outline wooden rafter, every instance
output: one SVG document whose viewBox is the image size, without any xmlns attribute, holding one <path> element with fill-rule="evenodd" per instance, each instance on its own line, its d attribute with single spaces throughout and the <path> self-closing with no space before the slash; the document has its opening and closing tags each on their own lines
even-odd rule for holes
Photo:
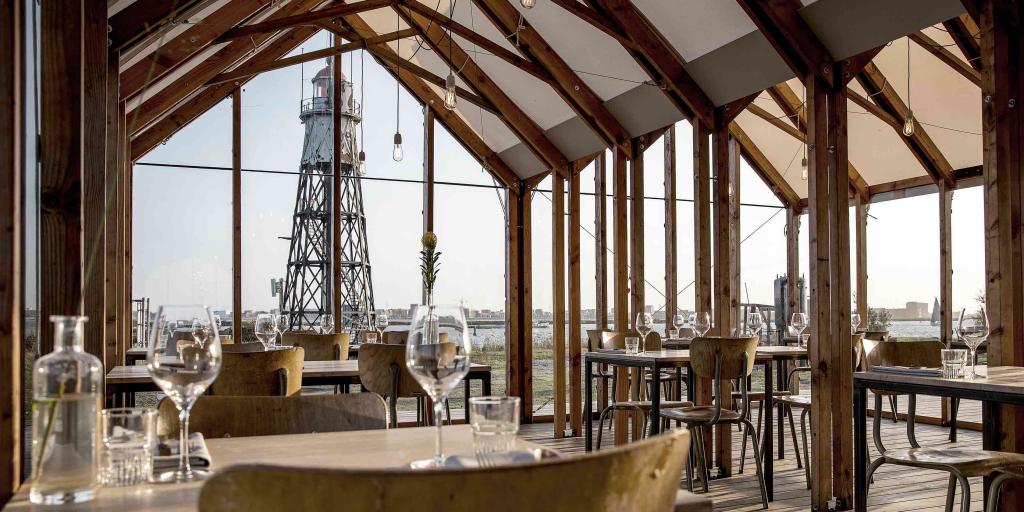
<svg viewBox="0 0 1024 512">
<path fill-rule="evenodd" d="M 189 11 L 203 0 L 151 0 L 134 2 L 108 19 L 108 34 L 110 50 L 121 50 L 141 40 L 183 14 Z"/>
<path fill-rule="evenodd" d="M 736 122 L 732 122 L 729 126 L 730 135 L 740 144 L 741 152 L 751 165 L 754 170 L 767 185 L 782 204 L 788 207 L 795 207 L 799 205 L 800 198 L 788 183 L 783 176 L 745 133 Z"/>
<path fill-rule="evenodd" d="M 944 27 L 960 50 L 972 68 L 980 72 L 982 69 L 982 62 L 979 42 L 975 35 L 978 33 L 977 27 L 970 15 L 965 13 L 955 18 L 942 22 Z"/>
<path fill-rule="evenodd" d="M 981 78 L 980 72 L 962 59 L 958 57 L 952 52 L 922 32 L 910 33 L 908 37 L 923 48 L 934 55 L 941 61 L 975 85 L 980 86 Z"/>
<path fill-rule="evenodd" d="M 902 130 L 903 126 L 902 122 L 868 98 L 863 96 L 851 89 L 848 89 L 847 94 L 848 98 L 856 104 L 875 116 L 880 120 L 897 130 Z"/>
<path fill-rule="evenodd" d="M 603 15 L 594 9 L 581 3 L 577 0 L 552 0 L 550 1 L 568 11 L 597 29 L 612 37 L 625 46 L 633 47 L 633 43 L 622 31 Z"/>
<path fill-rule="evenodd" d="M 527 59 L 546 70 L 554 79 L 557 85 L 552 87 L 579 117 L 608 147 L 621 146 L 626 149 L 629 145 L 630 135 L 617 119 L 605 106 L 602 100 L 550 46 L 535 28 L 506 0 L 473 0 L 501 33 L 515 33 L 518 44 L 517 48 Z M 627 158 L 631 154 L 627 151 Z"/>
<path fill-rule="evenodd" d="M 168 41 L 120 73 L 120 99 L 129 98 L 142 91 L 145 86 L 156 82 L 188 59 L 204 49 L 227 29 L 263 11 L 270 4 L 262 0 L 237 0 L 228 3 L 211 14 L 206 18 L 215 22 L 209 23 L 196 23 L 172 40 Z"/>
<path fill-rule="evenodd" d="M 552 84 L 556 83 L 553 77 L 540 66 L 481 35 L 474 30 L 459 23 L 446 16 L 441 14 L 425 5 L 418 0 L 400 0 L 401 5 L 429 19 L 434 23 L 439 25 L 462 37 L 476 45 L 481 47 L 493 55 L 547 83 Z"/>
<path fill-rule="evenodd" d="M 633 3 L 629 0 L 588 0 L 592 7 L 617 26 L 622 33 L 627 34 L 634 47 L 623 46 L 647 73 L 654 80 L 665 90 L 667 96 L 686 117 L 699 119 L 708 126 L 714 126 L 714 104 L 684 68 L 684 61 L 674 48 Z"/>
<path fill-rule="evenodd" d="M 952 167 L 929 136 L 924 127 L 914 118 L 914 130 L 911 136 L 903 136 L 899 129 L 897 133 L 929 174 L 936 182 L 945 181 L 948 186 L 953 186 L 953 171 Z M 868 64 L 857 77 L 858 81 L 875 103 L 892 116 L 898 119 L 905 119 L 908 109 L 906 105 L 879 69 L 873 64 Z"/>
<path fill-rule="evenodd" d="M 798 128 L 769 112 L 756 104 L 752 104 L 747 107 L 747 111 L 766 121 L 803 143 L 806 143 L 806 134 Z"/>
<path fill-rule="evenodd" d="M 799 14 L 802 5 L 799 0 L 737 0 L 740 5 L 782 58 L 797 76 L 805 76 L 812 73 L 820 77 L 830 85 L 833 83 L 832 69 L 833 60 L 826 48 Z"/>
<path fill-rule="evenodd" d="M 316 11 L 296 13 L 285 17 L 279 17 L 258 23 L 236 27 L 229 30 L 218 38 L 217 42 L 223 42 L 242 37 L 278 31 L 290 27 L 309 24 L 319 21 L 335 19 L 349 15 L 390 6 L 394 4 L 395 0 L 363 0 L 355 3 L 339 5 Z"/>
<path fill-rule="evenodd" d="M 250 40 L 235 41 L 226 45 L 173 82 L 165 86 L 141 104 L 137 106 L 127 115 L 132 124 L 128 127 L 133 133 L 144 129 L 157 120 L 164 114 L 172 109 L 219 73 L 244 60 L 253 53 L 254 46 L 258 48 L 271 40 L 271 34 L 258 34 Z M 285 17 L 293 13 L 306 11 L 324 3 L 324 0 L 293 0 L 279 9 L 271 18 L 277 19 Z"/>
<path fill-rule="evenodd" d="M 569 159 L 554 145 L 540 127 L 517 105 L 505 94 L 460 46 L 452 41 L 440 26 L 430 23 L 426 17 L 402 7 L 397 7 L 398 11 L 410 26 L 416 28 L 435 50 L 435 54 L 449 65 L 480 95 L 490 101 L 501 114 L 500 118 L 540 160 L 563 176 Z"/>
</svg>

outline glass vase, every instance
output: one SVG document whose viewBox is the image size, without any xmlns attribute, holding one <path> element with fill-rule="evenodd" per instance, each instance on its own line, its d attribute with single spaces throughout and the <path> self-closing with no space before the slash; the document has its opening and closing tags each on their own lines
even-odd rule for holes
<svg viewBox="0 0 1024 512">
<path fill-rule="evenodd" d="M 48 505 L 79 503 L 92 499 L 98 486 L 96 459 L 99 444 L 98 415 L 101 409 L 103 365 L 98 358 L 84 351 L 83 326 L 87 318 L 80 316 L 51 316 L 54 329 L 53 352 L 38 359 L 33 365 L 32 442 L 32 481 L 30 491 L 30 502 Z"/>
</svg>

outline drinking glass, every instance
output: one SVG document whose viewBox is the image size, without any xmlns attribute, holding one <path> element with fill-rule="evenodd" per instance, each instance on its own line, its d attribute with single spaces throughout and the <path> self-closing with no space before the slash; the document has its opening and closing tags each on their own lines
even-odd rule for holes
<svg viewBox="0 0 1024 512">
<path fill-rule="evenodd" d="M 649 313 L 643 312 L 637 314 L 634 327 L 636 331 L 640 334 L 640 340 L 642 346 L 646 340 L 648 334 L 653 330 L 654 324 L 653 316 Z"/>
<path fill-rule="evenodd" d="M 637 354 L 639 351 L 639 338 L 631 336 L 625 338 L 624 342 L 625 346 L 625 354 Z"/>
<path fill-rule="evenodd" d="M 213 317 L 207 307 L 198 305 L 184 306 L 165 306 L 158 307 L 147 355 L 147 368 L 152 379 L 172 401 L 179 410 L 180 434 L 180 448 L 179 466 L 177 470 L 161 474 L 155 479 L 160 482 L 183 482 L 201 479 L 209 475 L 208 471 L 191 469 L 187 441 L 188 437 L 189 413 L 196 400 L 216 378 L 222 367 L 222 358 L 220 336 L 213 327 Z M 192 340 L 174 341 L 173 327 L 180 322 L 190 322 L 194 325 L 196 321 L 206 324 L 205 337 L 196 337 Z M 174 357 L 175 353 L 180 353 L 180 357 Z"/>
<path fill-rule="evenodd" d="M 437 427 L 434 458 L 412 462 L 411 467 L 416 469 L 425 468 L 443 467 L 445 460 L 442 447 L 442 419 L 448 394 L 464 379 L 470 368 L 470 358 L 471 346 L 465 308 L 457 305 L 430 305 L 417 305 L 412 321 L 406 347 L 406 363 L 409 371 L 433 402 L 435 423 Z"/>
<path fill-rule="evenodd" d="M 389 324 L 389 320 L 387 315 L 382 312 L 376 315 L 375 324 L 377 330 L 381 341 L 382 343 L 384 339 L 384 332 L 387 328 Z"/>
<path fill-rule="evenodd" d="M 691 317 L 691 321 L 694 331 L 697 336 L 702 337 L 711 329 L 711 321 L 709 313 L 705 312 L 695 312 Z"/>
<path fill-rule="evenodd" d="M 320 330 L 321 334 L 330 334 L 335 332 L 336 324 L 333 315 L 326 313 L 321 316 L 320 321 Z"/>
<path fill-rule="evenodd" d="M 480 466 L 491 466 L 490 461 L 493 454 L 512 451 L 515 447 L 516 436 L 519 428 L 519 413 L 520 401 L 519 397 L 499 396 L 470 397 L 469 402 L 470 421 L 473 433 L 474 449 Z"/>
<path fill-rule="evenodd" d="M 984 308 L 980 308 L 977 312 L 968 314 L 965 309 L 962 309 L 959 320 L 958 327 L 958 336 L 962 339 L 969 350 L 969 354 L 968 358 L 971 366 L 971 374 L 965 378 L 972 379 L 977 378 L 976 367 L 976 353 L 977 349 L 986 339 L 989 334 L 989 324 L 986 313 Z"/>
<path fill-rule="evenodd" d="M 795 331 L 799 339 L 799 346 L 805 346 L 804 336 L 804 332 L 808 326 L 808 319 L 806 313 L 792 313 L 790 320 L 790 328 Z"/>
<path fill-rule="evenodd" d="M 763 328 L 763 317 L 756 307 L 752 311 L 748 312 L 747 319 L 747 328 L 749 333 L 758 337 L 760 342 L 761 332 Z"/>
<path fill-rule="evenodd" d="M 947 379 L 958 379 L 964 377 L 964 367 L 966 363 L 967 351 L 963 349 L 941 349 L 942 378 Z"/>
<path fill-rule="evenodd" d="M 272 348 L 275 342 L 277 335 L 277 327 L 275 317 L 269 314 L 258 314 L 254 327 L 255 335 L 264 346 L 266 348 Z"/>
<path fill-rule="evenodd" d="M 682 330 L 686 322 L 685 317 L 681 313 L 677 313 L 673 318 L 673 324 L 676 330 L 676 337 L 682 337 Z"/>
<path fill-rule="evenodd" d="M 861 318 L 858 311 L 853 311 L 850 318 L 852 333 L 855 334 L 857 333 L 860 327 L 861 323 Z"/>
<path fill-rule="evenodd" d="M 277 336 L 276 343 L 278 345 L 283 345 L 283 333 L 290 330 L 290 323 L 289 316 L 285 314 L 278 314 L 274 316 L 275 322 L 275 327 Z"/>
<path fill-rule="evenodd" d="M 114 487 L 129 486 L 145 483 L 153 474 L 153 448 L 156 444 L 156 421 L 157 409 L 148 408 L 116 408 L 101 410 L 100 421 L 100 430 L 102 439 L 100 465 L 98 473 L 101 484 Z"/>
<path fill-rule="evenodd" d="M 371 331 L 366 331 L 364 334 L 364 343 L 378 343 L 378 333 Z"/>
</svg>

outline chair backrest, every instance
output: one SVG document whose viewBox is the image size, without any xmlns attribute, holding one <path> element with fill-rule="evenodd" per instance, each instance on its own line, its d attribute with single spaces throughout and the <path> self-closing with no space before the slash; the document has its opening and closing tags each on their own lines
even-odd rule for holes
<svg viewBox="0 0 1024 512">
<path fill-rule="evenodd" d="M 853 367 L 854 371 L 862 371 L 864 368 L 864 360 L 863 333 L 852 334 L 853 358 Z"/>
<path fill-rule="evenodd" d="M 868 340 L 883 341 L 888 341 L 888 330 L 866 330 L 862 332 L 864 339 Z"/>
<path fill-rule="evenodd" d="M 606 329 L 587 329 L 587 348 L 588 352 L 593 352 L 602 347 L 602 339 L 603 333 L 608 332 Z"/>
<path fill-rule="evenodd" d="M 875 366 L 894 366 L 927 367 L 936 368 L 941 366 L 941 351 L 946 346 L 939 340 L 913 341 L 901 341 L 875 342 L 871 350 L 867 350 L 869 346 L 869 340 L 864 342 L 867 355 L 866 359 L 868 368 Z"/>
<path fill-rule="evenodd" d="M 645 338 L 645 342 L 643 345 L 644 351 L 658 351 L 662 349 L 662 338 L 660 334 L 655 331 L 649 332 Z"/>
<path fill-rule="evenodd" d="M 210 395 L 247 396 L 289 396 L 299 393 L 301 389 L 304 351 L 300 346 L 273 350 L 241 353 L 225 351 L 223 355 L 223 364 L 220 374 L 210 388 Z"/>
<path fill-rule="evenodd" d="M 679 429 L 617 448 L 533 463 L 509 465 L 483 469 L 457 469 L 441 471 L 411 471 L 401 468 L 372 470 L 291 468 L 279 466 L 234 466 L 221 470 L 202 487 L 199 502 L 200 511 L 225 511 L 330 510 L 344 502 L 350 510 L 486 510 L 490 512 L 519 512 L 531 510 L 555 510 L 567 512 L 606 512 L 628 510 L 639 512 L 663 512 L 673 509 L 683 467 L 690 443 L 688 430 Z M 586 482 L 586 485 L 566 485 L 566 482 Z"/>
<path fill-rule="evenodd" d="M 374 344 L 362 344 L 359 349 L 358 354 L 360 383 L 363 388 L 367 390 L 385 397 L 391 397 L 394 388 L 393 375 L 397 375 L 397 397 L 410 397 L 423 395 L 422 389 L 406 367 L 406 345 Z"/>
<path fill-rule="evenodd" d="M 230 346 L 222 346 L 222 351 L 226 353 L 244 353 L 265 352 L 266 348 L 261 342 L 244 342 L 242 343 L 234 344 L 230 344 Z"/>
<path fill-rule="evenodd" d="M 627 331 L 626 332 L 618 331 L 602 331 L 599 349 L 625 349 L 625 338 L 628 337 L 638 336 L 636 333 Z"/>
<path fill-rule="evenodd" d="M 397 345 L 405 345 L 408 339 L 409 331 L 405 330 L 406 331 L 384 331 L 384 343 L 388 344 Z M 447 333 L 439 333 L 446 336 L 447 336 Z"/>
<path fill-rule="evenodd" d="M 191 431 L 202 433 L 206 438 L 296 434 L 309 433 L 380 429 L 386 428 L 386 405 L 379 395 L 371 393 L 354 393 L 304 396 L 200 396 L 191 411 L 189 427 Z M 169 398 L 164 398 L 158 406 L 158 435 L 173 436 L 179 431 L 178 409 Z"/>
<path fill-rule="evenodd" d="M 285 332 L 283 336 L 284 344 L 303 348 L 305 352 L 305 360 L 312 361 L 348 360 L 350 333 L 320 334 L 292 332 Z"/>
<path fill-rule="evenodd" d="M 690 365 L 691 369 L 697 377 L 714 379 L 716 359 L 720 354 L 720 377 L 723 381 L 748 377 L 753 371 L 758 341 L 756 335 L 747 337 L 697 337 L 690 343 Z M 747 356 L 744 367 L 743 354 Z"/>
</svg>

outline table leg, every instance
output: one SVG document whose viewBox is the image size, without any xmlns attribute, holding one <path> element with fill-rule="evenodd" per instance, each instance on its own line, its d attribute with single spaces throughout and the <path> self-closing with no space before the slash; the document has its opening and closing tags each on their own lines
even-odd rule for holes
<svg viewBox="0 0 1024 512">
<path fill-rule="evenodd" d="M 675 371 L 675 391 L 674 400 L 681 400 L 682 394 L 682 384 L 681 367 L 676 366 Z"/>
<path fill-rule="evenodd" d="M 483 388 L 482 391 L 484 396 L 492 396 L 492 376 L 490 372 L 483 374 L 482 384 Z"/>
<path fill-rule="evenodd" d="M 766 493 L 769 501 L 774 501 L 773 492 L 774 487 L 773 478 L 773 455 L 774 451 L 773 442 L 773 388 L 772 361 L 769 360 L 766 364 L 764 375 L 765 397 L 765 405 L 763 413 L 764 417 L 764 433 L 763 441 L 764 445 L 763 456 L 763 465 Z M 760 455 L 755 450 L 755 456 Z"/>
<path fill-rule="evenodd" d="M 651 436 L 657 435 L 660 431 L 660 404 L 661 396 L 660 367 L 655 360 L 652 371 L 652 377 L 651 396 L 652 408 L 650 422 L 650 432 Z M 641 367 L 640 372 L 644 371 Z"/>
<path fill-rule="evenodd" d="M 464 381 L 464 420 L 467 425 L 469 422 L 469 401 L 471 393 L 471 388 L 470 379 L 466 378 Z"/>
<path fill-rule="evenodd" d="M 697 405 L 702 405 L 700 404 L 696 404 L 696 378 L 692 369 L 693 368 L 688 368 L 687 375 L 687 400 Z"/>
<path fill-rule="evenodd" d="M 777 405 L 777 423 L 778 459 L 783 461 L 785 452 L 784 421 L 784 410 L 782 404 Z M 785 378 L 785 363 L 781 361 L 774 362 L 776 372 L 775 385 L 778 389 L 783 391 L 788 390 L 788 384 Z"/>
<path fill-rule="evenodd" d="M 1001 412 L 999 403 L 992 401 L 982 401 L 982 421 L 983 449 L 996 451 L 1000 449 L 1001 427 Z M 991 475 L 984 477 L 983 497 L 984 503 L 987 504 L 990 497 L 988 492 L 992 479 Z"/>
<path fill-rule="evenodd" d="M 592 428 L 592 394 L 593 376 L 592 363 L 585 358 L 584 360 L 585 372 L 585 393 L 584 414 L 586 422 L 585 439 L 585 448 L 588 453 L 592 450 L 592 439 L 593 435 Z"/>
<path fill-rule="evenodd" d="M 854 430 L 855 440 L 854 451 L 855 467 L 854 502 L 855 512 L 866 512 L 866 499 L 867 493 L 866 470 L 868 452 L 867 451 L 867 430 L 866 411 L 867 391 L 865 387 L 857 385 L 854 391 L 854 419 L 855 423 Z M 806 460 L 810 460 L 809 454 Z"/>
</svg>

